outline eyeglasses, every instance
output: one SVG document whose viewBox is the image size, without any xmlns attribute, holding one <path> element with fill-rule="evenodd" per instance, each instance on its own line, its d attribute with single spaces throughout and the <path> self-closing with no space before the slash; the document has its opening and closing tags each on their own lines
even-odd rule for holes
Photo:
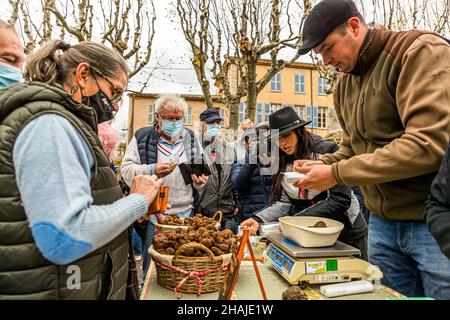
<svg viewBox="0 0 450 320">
<path fill-rule="evenodd" d="M 163 117 L 161 114 L 160 117 L 164 120 L 171 121 L 175 122 L 173 121 L 179 121 L 183 120 L 183 117 Z"/>
<path fill-rule="evenodd" d="M 110 84 L 112 88 L 112 97 L 110 100 L 112 104 L 114 104 L 118 103 L 122 100 L 124 92 L 124 91 L 118 88 L 107 78 L 101 74 L 101 73 L 91 66 L 92 70 L 94 71 L 93 76 L 94 74 L 94 78 L 96 81 L 98 86 L 97 78 L 96 80 L 95 76 L 95 72 L 96 73 Z"/>
</svg>

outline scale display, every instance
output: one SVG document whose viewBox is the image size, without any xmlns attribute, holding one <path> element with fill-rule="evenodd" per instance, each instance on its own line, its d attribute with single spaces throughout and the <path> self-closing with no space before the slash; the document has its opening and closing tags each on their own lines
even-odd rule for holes
<svg viewBox="0 0 450 320">
<path fill-rule="evenodd" d="M 378 269 L 375 277 L 373 276 L 375 267 L 366 261 L 357 258 L 352 255 L 359 255 L 359 250 L 345 244 L 338 242 L 332 247 L 318 248 L 304 248 L 293 243 L 282 236 L 275 235 L 271 235 L 267 237 L 270 242 L 265 254 L 274 269 L 290 283 L 294 285 L 304 283 L 317 284 L 321 284 L 343 282 L 367 279 L 370 275 L 374 279 L 381 279 L 382 274 Z"/>
</svg>

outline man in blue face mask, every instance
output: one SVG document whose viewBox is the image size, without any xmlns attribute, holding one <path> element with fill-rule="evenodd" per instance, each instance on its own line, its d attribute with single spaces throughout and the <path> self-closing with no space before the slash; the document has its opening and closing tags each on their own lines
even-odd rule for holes
<svg viewBox="0 0 450 320">
<path fill-rule="evenodd" d="M 126 183 L 129 187 L 134 176 L 141 175 L 151 175 L 156 174 L 159 178 L 163 178 L 163 185 L 169 186 L 169 194 L 168 203 L 172 206 L 165 214 L 175 214 L 182 218 L 190 216 L 194 213 L 195 201 L 198 192 L 205 184 L 208 179 L 205 175 L 198 176 L 194 175 L 191 176 L 193 183 L 186 185 L 179 167 L 177 163 L 192 163 L 192 159 L 197 158 L 202 150 L 199 140 L 190 129 L 184 127 L 184 116 L 187 105 L 184 99 L 176 95 L 166 94 L 159 97 L 155 103 L 155 111 L 157 115 L 158 124 L 138 129 L 128 146 L 121 167 L 121 173 Z M 140 230 L 146 230 L 141 233 L 143 239 L 143 269 L 145 277 L 150 261 L 148 251 L 154 236 L 156 218 L 154 217 L 149 221 L 135 226 Z M 162 221 L 163 217 L 159 215 L 158 220 Z"/>
<path fill-rule="evenodd" d="M 224 119 L 220 115 L 219 111 L 214 109 L 206 109 L 200 115 L 201 122 L 200 133 L 202 137 L 205 159 L 210 164 L 211 174 L 205 187 L 199 192 L 200 198 L 200 210 L 203 215 L 212 216 L 215 212 L 220 210 L 223 214 L 222 225 L 222 229 L 229 229 L 236 233 L 236 224 L 235 217 L 237 213 L 236 208 L 236 203 L 237 199 L 232 190 L 231 183 L 231 168 L 235 158 L 235 154 L 234 145 L 226 141 L 221 138 L 221 123 Z"/>
<path fill-rule="evenodd" d="M 1 20 L 0 21 L 0 89 L 12 84 L 21 82 L 22 78 L 22 72 L 21 68 L 24 60 L 24 52 L 23 47 L 13 27 Z"/>
</svg>

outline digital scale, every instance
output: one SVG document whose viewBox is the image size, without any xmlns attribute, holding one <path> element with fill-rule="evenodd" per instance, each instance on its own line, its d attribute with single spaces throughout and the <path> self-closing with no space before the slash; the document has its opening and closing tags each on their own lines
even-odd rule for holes
<svg viewBox="0 0 450 320">
<path fill-rule="evenodd" d="M 270 243 L 265 252 L 265 256 L 271 263 L 275 270 L 287 280 L 291 285 L 299 285 L 303 287 L 307 284 L 322 284 L 344 282 L 348 282 L 354 280 L 380 280 L 383 276 L 382 272 L 375 266 L 363 260 L 356 257 L 360 255 L 360 251 L 352 246 L 337 241 L 334 246 L 329 247 L 311 248 L 302 247 L 284 237 L 282 234 L 271 234 L 266 236 Z"/>
</svg>

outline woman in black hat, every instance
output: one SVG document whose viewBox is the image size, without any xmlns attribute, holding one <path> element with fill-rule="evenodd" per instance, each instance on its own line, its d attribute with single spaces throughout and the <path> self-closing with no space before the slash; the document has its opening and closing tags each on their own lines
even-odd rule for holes
<svg viewBox="0 0 450 320">
<path fill-rule="evenodd" d="M 251 233 L 256 233 L 261 223 L 277 221 L 280 217 L 288 215 L 315 216 L 329 218 L 342 222 L 345 226 L 338 239 L 359 249 L 363 259 L 367 260 L 367 225 L 360 211 L 357 199 L 353 194 L 350 187 L 341 185 L 322 192 L 297 188 L 291 183 L 286 180 L 286 176 L 281 173 L 293 171 L 293 161 L 301 159 L 318 159 L 319 155 L 313 137 L 304 127 L 311 122 L 306 122 L 300 119 L 292 107 L 285 107 L 270 115 L 269 121 L 272 142 L 274 139 L 279 149 L 279 156 L 273 160 L 278 162 L 278 169 L 273 178 L 273 188 L 269 200 L 269 206 L 258 212 L 251 218 L 241 223 L 241 228 L 248 227 Z"/>
</svg>

